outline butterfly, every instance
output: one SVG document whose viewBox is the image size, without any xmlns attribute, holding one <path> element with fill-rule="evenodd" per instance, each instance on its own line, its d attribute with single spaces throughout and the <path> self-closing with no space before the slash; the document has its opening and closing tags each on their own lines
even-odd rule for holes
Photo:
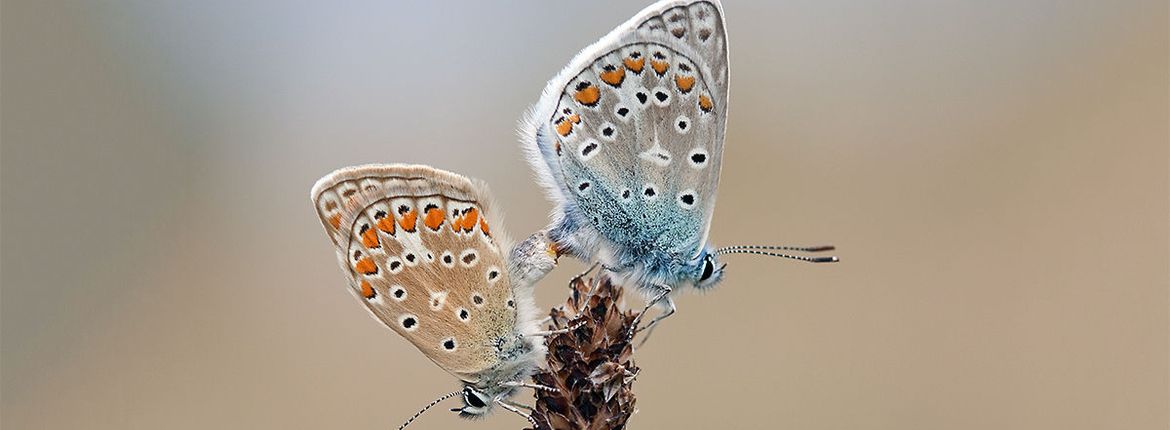
<svg viewBox="0 0 1170 430">
<path fill-rule="evenodd" d="M 650 299 L 645 310 L 661 300 L 666 309 L 647 325 L 647 329 L 676 311 L 670 294 L 685 287 L 708 289 L 722 280 L 725 267 L 718 259 L 723 254 L 748 253 L 784 257 L 813 262 L 836 262 L 836 257 L 810 257 L 775 253 L 780 250 L 815 252 L 831 250 L 833 246 L 807 247 L 750 246 L 714 248 L 707 239 L 715 205 L 727 121 L 729 76 L 727 39 L 722 7 L 718 0 L 667 0 L 654 3 L 575 56 L 547 85 L 537 103 L 521 122 L 521 139 L 529 162 L 556 208 L 546 233 L 560 253 L 599 263 L 627 283 L 637 286 Z"/>
<path fill-rule="evenodd" d="M 463 389 L 441 396 L 409 420 L 404 427 L 439 401 L 462 394 L 463 406 L 452 410 L 467 418 L 484 416 L 496 405 L 528 417 L 507 400 L 521 387 L 546 388 L 524 382 L 544 360 L 546 352 L 542 337 L 554 332 L 539 332 L 530 273 L 547 273 L 555 255 L 546 247 L 516 246 L 516 258 L 504 253 L 511 249 L 505 234 L 492 226 L 499 226 L 487 184 L 453 173 L 422 165 L 365 165 L 340 169 L 318 180 L 310 193 L 321 222 L 335 248 L 350 290 L 376 319 L 407 340 L 433 362 L 462 381 Z"/>
</svg>

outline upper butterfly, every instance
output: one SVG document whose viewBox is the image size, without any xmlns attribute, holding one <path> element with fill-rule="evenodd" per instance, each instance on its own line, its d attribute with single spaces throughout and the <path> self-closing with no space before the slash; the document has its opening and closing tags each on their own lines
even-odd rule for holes
<svg viewBox="0 0 1170 430">
<path fill-rule="evenodd" d="M 530 273 L 550 270 L 553 256 L 543 251 L 519 245 L 517 257 L 504 257 L 508 238 L 490 226 L 498 225 L 486 185 L 453 173 L 424 166 L 394 165 L 368 165 L 340 169 L 319 180 L 310 193 L 321 222 L 336 248 L 338 260 L 349 281 L 349 288 L 378 320 L 409 341 L 435 363 L 464 382 L 464 388 L 441 399 L 462 393 L 464 406 L 456 410 L 466 417 L 486 414 L 497 404 L 516 412 L 507 399 L 529 377 L 543 360 L 545 349 L 537 324 Z"/>
<path fill-rule="evenodd" d="M 716 0 L 666 0 L 651 5 L 589 47 L 585 48 L 547 85 L 538 104 L 530 110 L 521 126 L 521 137 L 530 162 L 557 208 L 547 234 L 560 252 L 602 264 L 654 298 L 650 303 L 665 299 L 666 311 L 650 325 L 674 312 L 670 292 L 683 286 L 709 288 L 721 280 L 723 268 L 716 255 L 735 252 L 769 253 L 758 249 L 826 250 L 832 247 L 733 247 L 716 250 L 707 242 L 719 178 L 727 117 L 729 79 L 727 41 L 721 3 Z M 836 259 L 787 256 L 808 261 L 828 261 Z"/>
</svg>

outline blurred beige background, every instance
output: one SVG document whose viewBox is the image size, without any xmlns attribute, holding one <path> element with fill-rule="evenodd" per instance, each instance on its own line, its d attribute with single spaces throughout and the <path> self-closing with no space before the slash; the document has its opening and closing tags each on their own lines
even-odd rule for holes
<svg viewBox="0 0 1170 430">
<path fill-rule="evenodd" d="M 1168 141 L 1168 7 L 1165 1 L 792 1 L 768 3 L 727 0 L 733 83 L 723 182 L 712 234 L 715 243 L 835 243 L 844 262 L 822 267 L 748 256 L 729 259 L 729 277 L 714 293 L 680 299 L 680 311 L 638 355 L 640 407 L 632 428 L 953 429 L 1165 429 L 1168 425 L 1168 270 Z M 533 183 L 514 139 L 515 120 L 571 55 L 643 7 L 642 2 L 510 2 L 500 5 L 355 2 L 345 4 L 212 1 L 5 1 L 2 10 L 2 368 L 4 429 L 392 428 L 455 382 L 403 341 L 371 320 L 348 293 L 307 197 L 313 180 L 339 166 L 370 162 L 422 162 L 488 180 L 508 210 L 507 228 L 517 237 L 543 226 L 550 208 Z M 435 412 L 418 421 L 417 428 L 516 429 L 525 422 L 504 412 L 476 424 Z M 538 300 L 546 308 L 564 299 L 564 281 L 582 266 L 568 263 L 541 287 Z"/>
</svg>

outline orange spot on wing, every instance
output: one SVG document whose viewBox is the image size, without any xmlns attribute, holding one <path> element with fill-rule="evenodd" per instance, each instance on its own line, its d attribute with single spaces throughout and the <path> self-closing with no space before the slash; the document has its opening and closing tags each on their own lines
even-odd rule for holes
<svg viewBox="0 0 1170 430">
<path fill-rule="evenodd" d="M 619 67 L 601 72 L 599 76 L 602 81 L 613 86 L 620 86 L 624 79 L 625 75 L 625 67 Z"/>
<path fill-rule="evenodd" d="M 569 116 L 560 118 L 556 124 L 557 133 L 563 137 L 569 135 L 572 131 L 574 124 L 580 123 L 581 120 L 579 114 L 573 114 Z"/>
<path fill-rule="evenodd" d="M 486 222 L 486 218 L 481 218 L 480 221 L 480 226 L 481 230 L 486 236 L 491 237 L 490 229 L 489 228 L 487 223 Z"/>
<path fill-rule="evenodd" d="M 391 235 L 394 235 L 396 230 L 396 226 L 393 220 L 389 215 L 377 221 L 377 228 Z"/>
<path fill-rule="evenodd" d="M 658 75 L 663 75 L 667 69 L 669 65 L 666 61 L 651 60 L 651 66 Z"/>
<path fill-rule="evenodd" d="M 418 215 L 416 211 L 412 209 L 407 212 L 399 219 L 399 224 L 401 228 L 405 231 L 410 232 L 415 232 L 416 230 L 417 219 Z"/>
<path fill-rule="evenodd" d="M 328 220 L 329 224 L 335 229 L 339 229 L 340 227 L 341 216 L 340 213 L 339 213 L 332 215 Z"/>
<path fill-rule="evenodd" d="M 468 209 L 467 213 L 463 217 L 463 219 L 460 226 L 464 232 L 469 232 L 473 230 L 479 219 L 478 213 L 477 209 L 473 207 Z"/>
<path fill-rule="evenodd" d="M 376 274 L 378 270 L 377 266 L 371 258 L 366 257 L 359 260 L 355 265 L 355 269 L 360 273 L 367 275 L 371 275 Z"/>
<path fill-rule="evenodd" d="M 440 228 L 444 220 L 444 211 L 437 208 L 431 208 L 427 213 L 424 219 L 424 224 L 429 228 L 436 231 Z"/>
<path fill-rule="evenodd" d="M 695 77 L 691 76 L 675 75 L 675 81 L 676 85 L 680 91 L 684 94 L 690 92 L 694 85 L 695 81 Z"/>
<path fill-rule="evenodd" d="M 600 97 L 600 91 L 598 87 L 584 81 L 583 83 L 579 84 L 576 91 L 575 96 L 576 101 L 587 106 L 592 106 L 596 105 Z"/>
<path fill-rule="evenodd" d="M 640 74 L 643 69 L 645 61 L 645 57 L 641 57 L 635 58 L 628 57 L 622 60 L 625 67 L 632 71 L 636 74 Z"/>
<path fill-rule="evenodd" d="M 464 217 L 462 215 L 458 215 L 453 218 L 450 226 L 452 231 L 457 233 L 461 230 Z"/>
<path fill-rule="evenodd" d="M 699 107 L 705 112 L 709 112 L 713 109 L 713 104 L 711 100 L 708 96 L 704 95 L 699 95 Z"/>
<path fill-rule="evenodd" d="M 556 124 L 557 133 L 563 137 L 571 133 L 573 124 L 572 122 L 562 118 L 561 121 Z"/>
<path fill-rule="evenodd" d="M 380 243 L 377 234 L 377 230 L 368 228 L 361 234 L 363 245 L 367 248 L 376 248 L 380 246 Z"/>
<path fill-rule="evenodd" d="M 366 280 L 362 280 L 360 286 L 360 291 L 363 298 L 368 299 L 373 299 L 376 295 L 375 291 L 370 283 Z"/>
</svg>

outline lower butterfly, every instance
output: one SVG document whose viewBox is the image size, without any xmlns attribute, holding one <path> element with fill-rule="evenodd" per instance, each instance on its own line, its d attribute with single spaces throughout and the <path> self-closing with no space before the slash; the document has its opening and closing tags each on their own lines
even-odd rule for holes
<svg viewBox="0 0 1170 430">
<path fill-rule="evenodd" d="M 318 181 L 310 194 L 320 220 L 333 244 L 350 290 L 376 319 L 412 343 L 428 358 L 463 382 L 463 389 L 441 396 L 407 421 L 403 428 L 432 406 L 451 397 L 462 395 L 463 407 L 452 409 L 464 417 L 484 416 L 497 405 L 530 419 L 521 406 L 508 400 L 519 388 L 552 389 L 525 382 L 543 361 L 546 351 L 542 338 L 554 332 L 539 332 L 532 290 L 535 274 L 543 274 L 553 267 L 555 254 L 537 235 L 512 249 L 500 229 L 486 184 L 449 172 L 418 165 L 366 165 L 339 169 Z M 515 256 L 504 254 L 511 249 Z"/>
</svg>

